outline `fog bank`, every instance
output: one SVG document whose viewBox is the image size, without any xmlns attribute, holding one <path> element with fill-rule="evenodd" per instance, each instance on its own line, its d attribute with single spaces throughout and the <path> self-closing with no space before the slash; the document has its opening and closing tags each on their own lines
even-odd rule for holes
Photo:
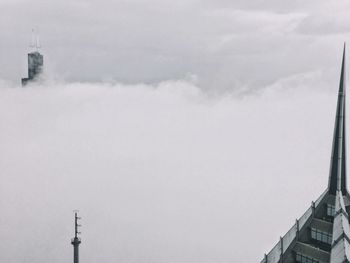
<svg viewBox="0 0 350 263">
<path fill-rule="evenodd" d="M 247 96 L 209 96 L 194 84 L 187 81 L 169 81 L 153 85 L 133 85 L 98 83 L 66 83 L 20 88 L 1 82 L 0 93 L 0 210 L 1 262 L 56 263 L 70 262 L 72 258 L 70 239 L 73 235 L 73 209 L 80 209 L 82 218 L 81 262 L 159 263 L 220 262 L 258 262 L 288 229 L 327 185 L 337 87 L 337 82 L 329 89 L 310 88 L 291 79 L 287 82 L 295 84 L 292 90 L 285 82 L 269 87 L 263 92 Z"/>
</svg>

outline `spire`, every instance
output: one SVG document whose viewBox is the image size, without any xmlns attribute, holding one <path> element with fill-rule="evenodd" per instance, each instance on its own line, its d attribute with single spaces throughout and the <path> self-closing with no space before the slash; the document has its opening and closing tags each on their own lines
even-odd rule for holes
<svg viewBox="0 0 350 263">
<path fill-rule="evenodd" d="M 338 96 L 336 116 L 334 131 L 333 139 L 332 152 L 331 164 L 330 168 L 329 183 L 328 190 L 330 194 L 335 195 L 337 190 L 341 191 L 344 196 L 346 192 L 346 155 L 345 124 L 345 65 L 345 42 L 343 52 L 342 65 L 340 79 Z"/>
<path fill-rule="evenodd" d="M 290 229 L 264 258 L 260 263 L 301 262 L 345 263 L 350 263 L 350 226 L 349 224 L 350 212 L 349 208 L 350 200 L 346 185 L 346 131 L 345 118 L 346 111 L 345 82 L 345 43 L 344 45 L 341 71 L 336 113 L 332 150 L 332 154 L 330 166 L 329 184 L 326 190 L 296 222 Z"/>
</svg>

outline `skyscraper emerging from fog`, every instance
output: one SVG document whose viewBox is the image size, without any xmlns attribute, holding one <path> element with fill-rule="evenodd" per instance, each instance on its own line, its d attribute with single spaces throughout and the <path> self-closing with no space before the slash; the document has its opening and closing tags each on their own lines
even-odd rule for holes
<svg viewBox="0 0 350 263">
<path fill-rule="evenodd" d="M 270 252 L 265 255 L 261 263 L 292 263 L 296 262 L 307 263 L 346 263 L 350 262 L 350 228 L 349 224 L 350 202 L 350 196 L 346 184 L 346 147 L 345 102 L 345 44 L 344 47 L 338 97 L 335 125 L 334 130 L 331 161 L 328 187 L 318 199 L 311 206 L 296 222 L 293 226 L 280 240 Z"/>
<path fill-rule="evenodd" d="M 345 112 L 345 45 L 344 47 L 342 65 L 339 88 L 335 125 L 333 139 L 332 154 L 330 168 L 329 183 L 327 188 L 321 196 L 311 206 L 304 214 L 280 240 L 270 252 L 265 255 L 261 263 L 290 263 L 294 262 L 309 263 L 341 263 L 350 262 L 350 228 L 349 224 L 350 202 L 350 197 L 346 185 L 346 165 Z"/>
<path fill-rule="evenodd" d="M 36 80 L 42 71 L 43 65 L 43 55 L 42 55 L 37 51 L 36 51 L 28 54 L 28 77 L 26 78 L 22 78 L 22 86 L 25 86 L 28 82 Z"/>
<path fill-rule="evenodd" d="M 36 50 L 32 52 L 28 53 L 28 77 L 26 78 L 22 78 L 22 86 L 24 86 L 30 82 L 35 81 L 42 72 L 43 66 L 43 55 L 39 53 L 40 44 L 39 42 L 39 38 L 37 35 L 35 39 L 34 33 L 33 29 L 32 36 L 32 42 L 30 46 L 31 48 L 35 48 Z"/>
</svg>

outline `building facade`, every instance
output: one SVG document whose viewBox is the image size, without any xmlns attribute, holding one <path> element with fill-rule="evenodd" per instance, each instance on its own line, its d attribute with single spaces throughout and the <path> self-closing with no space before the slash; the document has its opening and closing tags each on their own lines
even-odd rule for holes
<svg viewBox="0 0 350 263">
<path fill-rule="evenodd" d="M 37 51 L 36 51 L 28 54 L 28 77 L 26 78 L 22 78 L 22 86 L 24 86 L 28 84 L 29 82 L 34 81 L 35 81 L 42 72 L 43 66 L 43 55 L 42 55 Z"/>
<path fill-rule="evenodd" d="M 341 72 L 336 113 L 336 117 L 334 130 L 329 179 L 328 187 L 303 215 L 298 219 L 292 227 L 280 240 L 269 253 L 265 255 L 261 263 L 293 263 L 297 262 L 304 263 L 343 263 L 350 262 L 350 228 L 349 224 L 350 202 L 350 197 L 346 185 L 346 153 L 345 100 L 345 45 L 344 47 Z"/>
</svg>

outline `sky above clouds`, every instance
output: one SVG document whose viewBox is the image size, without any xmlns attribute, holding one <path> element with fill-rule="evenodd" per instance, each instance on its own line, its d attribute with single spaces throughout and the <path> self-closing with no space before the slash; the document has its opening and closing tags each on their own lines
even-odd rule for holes
<svg viewBox="0 0 350 263">
<path fill-rule="evenodd" d="M 45 60 L 47 74 L 55 78 L 71 81 L 113 81 L 131 83 L 154 83 L 165 80 L 188 79 L 195 79 L 201 88 L 218 91 L 249 91 L 263 88 L 290 77 L 323 72 L 321 81 L 329 83 L 335 76 L 342 45 L 349 37 L 350 21 L 347 12 L 350 4 L 346 1 L 292 1 L 288 2 L 274 1 L 262 1 L 190 0 L 170 1 L 166 0 L 90 1 L 77 0 L 67 1 L 28 1 L 22 0 L 10 1 L 2 0 L 0 4 L 0 26 L 1 30 L 0 57 L 0 78 L 17 81 L 26 73 L 26 54 L 31 37 L 31 29 L 36 28 L 40 34 Z"/>
<path fill-rule="evenodd" d="M 81 262 L 162 263 L 259 262 L 295 221 L 325 189 L 327 183 L 337 91 L 343 42 L 349 39 L 350 22 L 348 1 L 298 1 L 160 0 L 78 1 L 0 0 L 0 121 L 0 235 L 6 242 L 0 242 L 0 262 L 56 263 L 72 261 L 72 209 L 80 208 L 83 219 Z M 26 75 L 26 56 L 33 26 L 40 34 L 45 60 L 45 81 L 42 85 L 19 88 L 20 78 Z"/>
</svg>

